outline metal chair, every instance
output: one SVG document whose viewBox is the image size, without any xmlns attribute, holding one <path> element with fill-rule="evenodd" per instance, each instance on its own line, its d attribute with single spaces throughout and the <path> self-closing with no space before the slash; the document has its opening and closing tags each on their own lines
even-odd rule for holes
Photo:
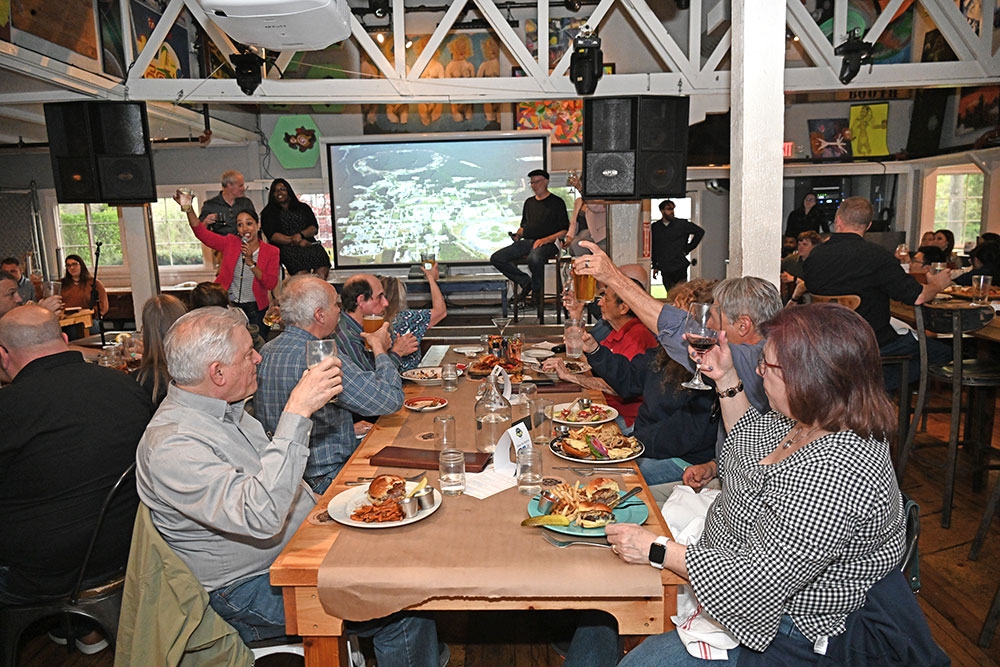
<svg viewBox="0 0 1000 667">
<path fill-rule="evenodd" d="M 941 524 L 945 528 L 950 527 L 962 406 L 962 387 L 970 389 L 970 402 L 975 389 L 994 389 L 1000 386 L 1000 364 L 962 358 L 963 334 L 983 328 L 992 320 L 995 314 L 991 307 L 952 303 L 938 306 L 914 306 L 921 370 L 917 402 L 904 445 L 900 449 L 897 465 L 897 479 L 902 479 L 912 449 L 916 431 L 926 404 L 926 388 L 928 376 L 950 381 L 952 386 L 951 418 Z M 927 355 L 927 331 L 953 335 L 953 362 L 940 367 L 929 367 Z M 976 445 L 971 439 L 974 411 L 970 410 L 963 445 Z"/>
<path fill-rule="evenodd" d="M 109 491 L 101 508 L 72 590 L 68 596 L 46 601 L 0 609 L 0 645 L 2 649 L 2 667 L 13 667 L 17 662 L 18 645 L 23 631 L 34 622 L 55 615 L 65 615 L 66 637 L 72 637 L 69 614 L 86 617 L 100 626 L 110 644 L 114 645 L 117 633 L 124 580 L 124 576 L 120 575 L 98 586 L 82 590 L 84 577 L 106 514 L 117 492 L 128 479 L 134 476 L 135 466 L 134 462 L 118 479 Z"/>
<path fill-rule="evenodd" d="M 919 558 L 918 543 L 920 531 L 919 505 L 904 493 L 902 496 L 904 504 L 904 511 L 906 518 L 906 538 L 904 554 L 901 560 L 899 569 L 904 575 L 909 583 L 911 590 L 915 595 L 921 588 L 921 584 L 919 572 Z"/>
<path fill-rule="evenodd" d="M 556 300 L 556 324 L 561 324 L 563 308 L 561 301 L 563 289 L 563 280 L 561 268 L 564 262 L 571 262 L 573 257 L 564 257 L 560 254 L 550 259 L 546 264 L 548 266 L 549 262 L 555 260 Z M 537 301 L 537 315 L 539 324 L 544 324 L 545 298 L 547 296 L 544 291 L 544 279 L 543 281 L 543 293 L 540 295 L 532 295 Z M 517 298 L 517 284 L 510 281 L 513 287 L 513 292 L 515 296 L 513 300 L 513 322 L 518 322 L 519 318 L 520 304 Z M 518 262 L 519 265 L 524 262 Z"/>
<path fill-rule="evenodd" d="M 992 602 L 977 642 L 980 647 L 986 648 L 991 644 L 997 625 L 1000 620 L 1000 587 L 998 587 Z"/>
</svg>

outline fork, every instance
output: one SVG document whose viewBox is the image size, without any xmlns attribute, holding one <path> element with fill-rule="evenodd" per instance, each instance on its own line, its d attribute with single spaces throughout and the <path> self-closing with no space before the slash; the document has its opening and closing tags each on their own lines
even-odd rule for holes
<svg viewBox="0 0 1000 667">
<path fill-rule="evenodd" d="M 353 485 L 360 484 L 373 481 L 375 477 L 359 477 L 355 480 L 346 482 L 345 485 Z M 426 470 L 416 475 L 404 478 L 405 480 L 410 482 L 417 481 L 426 475 Z"/>
<path fill-rule="evenodd" d="M 613 546 L 607 543 L 578 540 L 561 540 L 554 537 L 547 531 L 542 531 L 542 538 L 557 548 L 564 548 L 572 546 L 581 545 L 606 548 L 610 548 Z"/>
</svg>

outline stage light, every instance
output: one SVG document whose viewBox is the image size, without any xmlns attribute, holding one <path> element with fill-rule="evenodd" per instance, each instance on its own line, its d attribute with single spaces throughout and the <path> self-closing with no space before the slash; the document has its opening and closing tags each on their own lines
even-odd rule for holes
<svg viewBox="0 0 1000 667">
<path fill-rule="evenodd" d="M 261 67 L 265 61 L 255 53 L 247 49 L 243 53 L 232 55 L 231 60 L 236 72 L 236 80 L 241 90 L 247 95 L 252 95 L 262 81 L 262 72 Z"/>
<path fill-rule="evenodd" d="M 690 6 L 690 0 L 676 0 L 676 5 L 679 10 L 688 10 Z"/>
<path fill-rule="evenodd" d="M 369 5 L 376 18 L 384 18 L 389 14 L 390 8 L 390 4 L 389 0 L 370 0 Z"/>
<path fill-rule="evenodd" d="M 566 9 L 574 13 L 580 11 L 582 4 L 581 0 L 564 0 L 563 5 Z"/>
<path fill-rule="evenodd" d="M 570 77 L 579 95 L 590 95 L 594 93 L 599 80 L 603 75 L 603 54 L 601 50 L 601 40 L 593 32 L 589 25 L 584 25 L 574 40 L 570 69 Z"/>
<path fill-rule="evenodd" d="M 843 60 L 839 80 L 845 85 L 849 84 L 859 72 L 862 65 L 868 64 L 871 72 L 872 62 L 872 52 L 874 45 L 861 39 L 859 27 L 851 30 L 846 41 L 835 48 L 835 55 L 843 55 Z"/>
<path fill-rule="evenodd" d="M 376 32 L 376 40 L 377 40 L 379 44 L 383 44 L 385 40 L 385 36 L 382 32 L 378 32 L 377 34 Z"/>
</svg>

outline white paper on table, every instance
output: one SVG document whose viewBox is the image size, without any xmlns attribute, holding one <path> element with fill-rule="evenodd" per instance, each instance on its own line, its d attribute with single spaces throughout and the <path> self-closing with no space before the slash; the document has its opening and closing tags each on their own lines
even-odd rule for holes
<svg viewBox="0 0 1000 667">
<path fill-rule="evenodd" d="M 502 382 L 503 388 L 501 394 L 510 402 L 512 391 L 512 387 L 509 374 L 499 365 L 494 367 L 492 373 L 495 377 L 497 381 Z"/>
<path fill-rule="evenodd" d="M 533 348 L 544 349 L 550 351 L 560 343 L 551 342 L 547 341 L 542 341 L 544 342 L 535 343 L 530 346 Z"/>
<path fill-rule="evenodd" d="M 501 474 L 512 477 L 516 477 L 516 455 L 521 449 L 531 446 L 531 440 L 530 431 L 527 424 L 528 420 L 525 418 L 517 422 L 502 435 L 496 446 L 493 456 L 493 470 Z"/>
<path fill-rule="evenodd" d="M 492 468 L 489 468 L 483 472 L 479 473 L 466 474 L 466 483 L 465 494 L 478 499 L 483 499 L 510 488 L 516 485 L 515 477 L 505 473 L 499 472 Z"/>
</svg>

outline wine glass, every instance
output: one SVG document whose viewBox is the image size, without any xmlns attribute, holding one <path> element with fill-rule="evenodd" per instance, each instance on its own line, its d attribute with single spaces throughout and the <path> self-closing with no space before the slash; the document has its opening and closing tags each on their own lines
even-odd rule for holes
<svg viewBox="0 0 1000 667">
<path fill-rule="evenodd" d="M 493 324 L 498 327 L 500 331 L 500 335 L 503 336 L 504 331 L 511 321 L 512 317 L 493 317 L 492 320 Z"/>
<path fill-rule="evenodd" d="M 307 368 L 311 369 L 321 363 L 324 359 L 332 357 L 337 357 L 338 352 L 335 340 L 331 339 L 307 340 L 306 347 L 306 360 Z M 337 398 L 335 395 L 329 402 L 336 402 Z"/>
<path fill-rule="evenodd" d="M 711 304 L 694 302 L 689 305 L 685 328 L 688 344 L 698 352 L 696 360 L 696 372 L 692 380 L 682 383 L 683 387 L 696 390 L 709 390 L 713 388 L 704 382 L 701 375 L 702 355 L 718 343 L 718 331 L 710 326 L 711 318 L 715 307 Z"/>
</svg>

